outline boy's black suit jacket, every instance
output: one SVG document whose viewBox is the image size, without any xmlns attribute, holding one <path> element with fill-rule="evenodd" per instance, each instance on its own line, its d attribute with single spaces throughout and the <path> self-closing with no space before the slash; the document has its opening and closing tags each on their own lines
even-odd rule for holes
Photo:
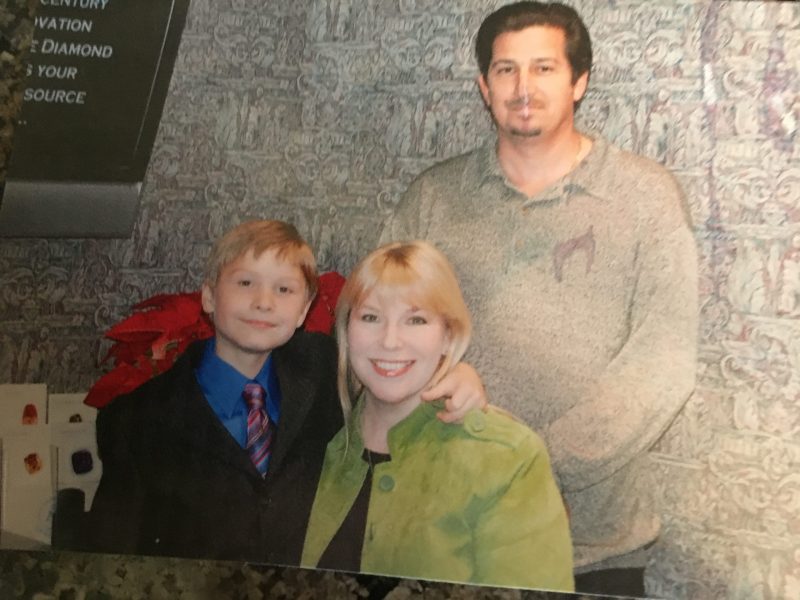
<svg viewBox="0 0 800 600">
<path fill-rule="evenodd" d="M 287 344 L 272 352 L 282 396 L 281 417 L 274 440 L 267 478 L 262 479 L 251 463 L 247 451 L 241 448 L 215 415 L 202 393 L 193 372 L 203 352 L 203 342 L 194 343 L 171 369 L 100 410 L 97 422 L 98 449 L 104 472 L 88 518 L 88 549 L 93 551 L 217 559 L 234 559 L 294 565 L 299 563 L 308 518 L 327 443 L 343 423 L 336 390 L 336 345 L 331 337 L 298 331 Z"/>
</svg>

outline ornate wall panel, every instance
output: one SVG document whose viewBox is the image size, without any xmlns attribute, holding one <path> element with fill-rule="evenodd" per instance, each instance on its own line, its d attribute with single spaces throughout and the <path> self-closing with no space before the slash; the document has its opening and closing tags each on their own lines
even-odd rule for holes
<svg viewBox="0 0 800 600">
<path fill-rule="evenodd" d="M 492 131 L 475 86 L 471 39 L 484 15 L 503 2 L 476 0 L 222 0 L 193 0 L 145 189 L 139 220 L 131 240 L 0 240 L 0 381 L 47 381 L 55 392 L 85 390 L 101 371 L 102 330 L 128 312 L 131 304 L 155 293 L 197 288 L 210 240 L 245 217 L 264 216 L 292 220 L 316 247 L 322 266 L 346 271 L 375 243 L 381 224 L 413 177 L 434 162 L 474 147 Z M 648 589 L 655 595 L 682 598 L 779 598 L 800 596 L 800 222 L 800 5 L 787 2 L 713 2 L 709 0 L 585 0 L 575 3 L 587 21 L 595 43 L 595 69 L 578 119 L 584 128 L 599 131 L 626 148 L 653 157 L 674 171 L 686 190 L 700 257 L 701 320 L 697 390 L 654 452 L 665 524 L 648 573 Z"/>
</svg>

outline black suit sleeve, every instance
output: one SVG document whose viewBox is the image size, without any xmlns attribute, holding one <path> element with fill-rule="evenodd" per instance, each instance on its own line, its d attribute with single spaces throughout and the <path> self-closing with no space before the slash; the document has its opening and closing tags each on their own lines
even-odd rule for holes
<svg viewBox="0 0 800 600">
<path fill-rule="evenodd" d="M 142 479 L 126 430 L 137 426 L 130 418 L 126 418 L 122 399 L 117 399 L 114 404 L 101 410 L 98 415 L 96 428 L 98 453 L 103 465 L 103 473 L 87 521 L 88 531 L 86 537 L 89 551 L 119 553 L 136 553 L 140 551 L 139 543 L 145 493 L 141 483 Z"/>
</svg>

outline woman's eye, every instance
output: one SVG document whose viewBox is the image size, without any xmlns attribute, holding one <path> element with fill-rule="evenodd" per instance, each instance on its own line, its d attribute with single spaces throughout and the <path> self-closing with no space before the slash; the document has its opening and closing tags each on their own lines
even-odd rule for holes
<svg viewBox="0 0 800 600">
<path fill-rule="evenodd" d="M 370 313 L 364 313 L 360 316 L 360 320 L 364 322 L 372 323 L 377 321 L 377 315 Z"/>
<path fill-rule="evenodd" d="M 411 317 L 409 321 L 411 325 L 422 325 L 427 324 L 427 320 L 423 317 L 418 315 Z"/>
<path fill-rule="evenodd" d="M 241 287 L 246 287 L 250 286 L 252 282 L 250 280 L 246 279 L 243 279 L 238 281 L 238 285 Z"/>
<path fill-rule="evenodd" d="M 292 292 L 291 288 L 290 288 L 286 286 L 279 286 L 278 291 L 282 294 L 287 294 Z"/>
</svg>

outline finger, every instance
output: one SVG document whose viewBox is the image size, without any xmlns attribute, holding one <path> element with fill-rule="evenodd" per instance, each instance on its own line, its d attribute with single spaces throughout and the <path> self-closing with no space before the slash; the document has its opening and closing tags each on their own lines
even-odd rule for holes
<svg viewBox="0 0 800 600">
<path fill-rule="evenodd" d="M 466 397 L 459 400 L 458 398 L 447 398 L 445 402 L 445 410 L 439 412 L 437 416 L 444 422 L 449 423 L 458 422 L 462 422 L 464 418 L 469 411 L 472 404 L 466 401 Z"/>
<path fill-rule="evenodd" d="M 443 410 L 436 413 L 437 418 L 442 422 L 450 424 L 457 421 L 458 417 L 455 415 Z"/>
<path fill-rule="evenodd" d="M 452 395 L 451 391 L 447 385 L 443 385 L 441 382 L 427 390 L 424 390 L 421 395 L 421 399 L 424 401 L 430 401 L 439 399 L 443 397 L 448 397 Z"/>
</svg>

